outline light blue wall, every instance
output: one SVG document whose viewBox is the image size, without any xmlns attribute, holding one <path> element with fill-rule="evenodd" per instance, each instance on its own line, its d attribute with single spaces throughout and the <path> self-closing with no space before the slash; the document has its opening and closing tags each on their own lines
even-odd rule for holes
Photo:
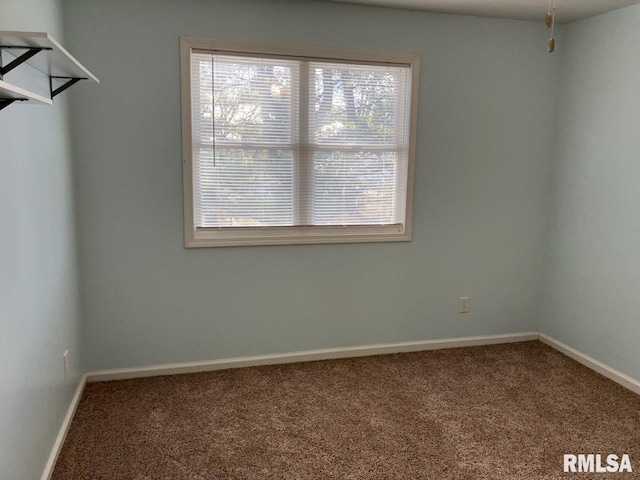
<svg viewBox="0 0 640 480">
<path fill-rule="evenodd" d="M 541 274 L 545 230 L 552 110 L 550 101 L 558 59 L 545 53 L 547 32 L 539 24 L 419 13 L 317 2 L 231 0 L 135 1 L 66 0 L 65 21 L 70 46 L 102 80 L 101 86 L 79 85 L 72 99 L 74 140 L 78 194 L 83 308 L 89 369 L 124 367 L 376 343 L 537 330 L 536 308 Z M 228 248 L 187 250 L 183 246 L 183 221 L 179 63 L 179 37 L 183 35 L 410 52 L 422 56 L 414 225 L 412 243 Z M 459 316 L 456 303 L 461 295 L 471 296 L 471 314 Z"/>
<path fill-rule="evenodd" d="M 561 77 L 558 89 L 558 126 L 553 175 L 555 185 L 547 272 L 545 278 L 544 308 L 541 317 L 541 330 L 593 357 L 635 378 L 640 379 L 640 297 L 637 290 L 640 285 L 640 87 L 640 6 L 633 6 L 567 26 L 562 44 Z"/>
<path fill-rule="evenodd" d="M 5 480 L 31 480 L 39 478 L 78 382 L 80 370 L 79 314 L 69 131 L 65 101 L 61 96 L 54 106 L 33 106 L 14 104 L 0 112 L 0 451 L 0 479 Z M 46 31 L 61 39 L 61 4 L 51 0 L 0 0 L 0 30 Z M 63 377 L 62 356 L 65 349 L 69 350 L 73 374 L 66 382 Z M 16 72 L 11 72 L 4 79 L 11 80 Z"/>
</svg>

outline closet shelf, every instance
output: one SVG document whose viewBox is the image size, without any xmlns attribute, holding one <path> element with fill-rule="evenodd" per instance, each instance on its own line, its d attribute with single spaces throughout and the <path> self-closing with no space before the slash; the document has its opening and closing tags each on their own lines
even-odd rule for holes
<svg viewBox="0 0 640 480">
<path fill-rule="evenodd" d="M 50 105 L 53 103 L 51 99 L 34 93 L 27 90 L 8 83 L 4 81 L 0 80 L 0 100 L 10 103 L 14 101 L 19 101 L 22 103 L 45 104 Z"/>
<path fill-rule="evenodd" d="M 79 81 L 88 80 L 99 83 L 98 79 L 87 69 L 63 48 L 56 40 L 47 33 L 38 32 L 0 31 L 0 50 L 11 54 L 12 59 L 4 65 L 0 56 L 0 110 L 14 102 L 51 104 L 54 97 Z M 4 76 L 14 69 L 19 68 L 24 65 L 28 65 L 49 77 L 50 93 L 49 99 L 7 82 Z"/>
</svg>

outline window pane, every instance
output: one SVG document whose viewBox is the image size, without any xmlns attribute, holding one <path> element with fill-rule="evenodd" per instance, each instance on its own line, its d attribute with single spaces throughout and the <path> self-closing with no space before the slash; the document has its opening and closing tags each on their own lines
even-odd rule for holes
<svg viewBox="0 0 640 480">
<path fill-rule="evenodd" d="M 291 150 L 264 149 L 216 148 L 215 166 L 212 147 L 203 147 L 197 156 L 194 181 L 195 187 L 196 227 L 284 226 L 293 224 L 292 185 L 293 162 Z"/>
<path fill-rule="evenodd" d="M 311 92 L 311 130 L 310 135 L 312 142 L 323 145 L 338 145 L 397 146 L 404 143 L 404 111 L 406 107 L 405 89 L 407 78 L 407 69 L 396 67 L 365 66 L 332 64 L 314 62 L 310 64 L 311 68 L 310 88 Z"/>
<path fill-rule="evenodd" d="M 388 224 L 399 223 L 400 207 L 397 203 L 398 194 L 397 190 L 398 164 L 397 156 L 394 152 L 368 151 L 353 152 L 335 151 L 322 151 L 314 153 L 313 212 L 315 225 L 343 225 Z"/>
<path fill-rule="evenodd" d="M 292 125 L 292 121 L 298 122 L 296 116 L 297 107 L 292 101 L 297 83 L 298 63 L 282 60 L 262 59 L 203 54 L 194 54 L 194 74 L 198 76 L 199 128 L 196 132 L 196 140 L 203 144 L 211 144 L 214 127 L 216 145 L 227 143 L 266 144 L 289 144 L 292 140 L 292 129 L 297 136 L 297 125 Z M 211 85 L 212 73 L 215 81 Z M 292 81 L 294 85 L 292 96 Z"/>
</svg>

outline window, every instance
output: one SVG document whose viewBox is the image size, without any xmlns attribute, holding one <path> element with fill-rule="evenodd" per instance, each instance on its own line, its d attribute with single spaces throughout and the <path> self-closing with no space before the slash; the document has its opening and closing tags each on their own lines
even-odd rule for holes
<svg viewBox="0 0 640 480">
<path fill-rule="evenodd" d="M 335 243 L 410 240 L 413 163 L 417 93 L 418 57 L 413 55 L 244 43 L 190 38 L 182 38 L 183 155 L 185 203 L 185 238 L 187 247 L 312 243 Z"/>
</svg>

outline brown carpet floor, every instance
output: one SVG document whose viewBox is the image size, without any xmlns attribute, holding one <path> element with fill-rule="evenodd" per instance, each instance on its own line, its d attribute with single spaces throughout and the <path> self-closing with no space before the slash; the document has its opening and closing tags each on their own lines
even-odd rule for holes
<svg viewBox="0 0 640 480">
<path fill-rule="evenodd" d="M 640 397 L 536 341 L 514 344 L 303 363 L 88 384 L 53 475 L 53 480 L 163 480 L 246 479 L 485 479 L 640 478 Z M 563 474 L 564 453 L 629 453 L 634 472 L 611 474 Z"/>
</svg>

